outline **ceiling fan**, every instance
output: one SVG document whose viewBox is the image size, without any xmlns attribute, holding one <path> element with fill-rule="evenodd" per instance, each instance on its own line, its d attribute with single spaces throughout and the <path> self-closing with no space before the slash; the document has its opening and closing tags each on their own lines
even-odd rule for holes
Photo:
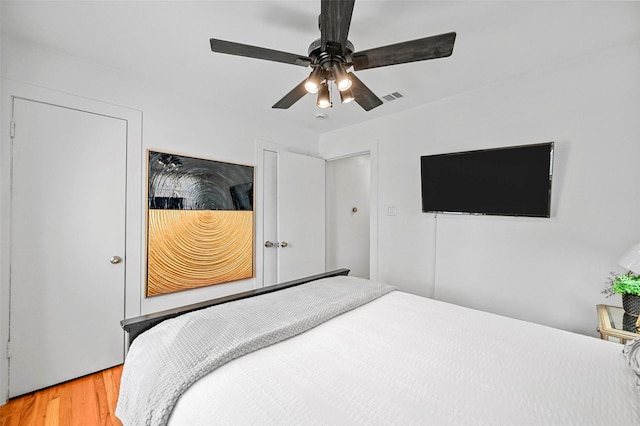
<svg viewBox="0 0 640 426">
<path fill-rule="evenodd" d="M 311 74 L 271 107 L 286 110 L 307 93 L 318 94 L 317 105 L 323 109 L 332 106 L 330 95 L 329 84 L 335 84 L 338 89 L 342 104 L 355 100 L 364 110 L 368 111 L 384 103 L 353 73 L 348 71 L 352 66 L 354 71 L 445 57 L 452 55 L 456 34 L 452 32 L 356 52 L 353 45 L 347 38 L 355 0 L 321 0 L 321 11 L 319 19 L 320 38 L 311 43 L 308 50 L 308 56 L 305 56 L 217 39 L 210 39 L 211 51 L 278 62 L 312 68 Z"/>
</svg>

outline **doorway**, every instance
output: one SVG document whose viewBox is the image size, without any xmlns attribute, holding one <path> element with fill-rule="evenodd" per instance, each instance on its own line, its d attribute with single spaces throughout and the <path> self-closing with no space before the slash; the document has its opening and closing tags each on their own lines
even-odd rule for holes
<svg viewBox="0 0 640 426">
<path fill-rule="evenodd" d="M 326 261 L 327 269 L 347 268 L 351 270 L 350 275 L 363 278 L 370 278 L 370 245 L 371 165 L 370 154 L 366 153 L 327 161 L 326 176 Z"/>
</svg>

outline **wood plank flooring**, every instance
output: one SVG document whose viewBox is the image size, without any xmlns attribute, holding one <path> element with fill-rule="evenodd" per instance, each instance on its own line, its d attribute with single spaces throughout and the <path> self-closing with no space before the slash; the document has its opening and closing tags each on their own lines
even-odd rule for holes
<svg viewBox="0 0 640 426">
<path fill-rule="evenodd" d="M 15 398 L 10 400 L 6 405 L 0 407 L 0 426 L 94 426 L 122 426 L 121 422 L 115 417 L 115 412 L 122 370 L 122 365 Z"/>
</svg>

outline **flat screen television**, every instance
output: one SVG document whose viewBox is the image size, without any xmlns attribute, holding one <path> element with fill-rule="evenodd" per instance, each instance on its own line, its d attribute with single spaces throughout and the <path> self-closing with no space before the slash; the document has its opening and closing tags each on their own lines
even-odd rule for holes
<svg viewBox="0 0 640 426">
<path fill-rule="evenodd" d="M 452 153 L 421 156 L 422 212 L 538 217 L 550 217 L 550 208 L 554 143 L 546 143 Z"/>
</svg>

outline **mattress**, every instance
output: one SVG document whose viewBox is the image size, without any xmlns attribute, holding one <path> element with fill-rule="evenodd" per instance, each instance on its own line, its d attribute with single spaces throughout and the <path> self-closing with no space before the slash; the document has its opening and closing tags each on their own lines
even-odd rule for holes
<svg viewBox="0 0 640 426">
<path fill-rule="evenodd" d="M 329 424 L 537 425 L 640 425 L 640 393 L 635 383 L 636 377 L 622 355 L 622 345 L 396 291 L 332 319 L 306 332 L 229 362 L 199 380 L 180 397 L 169 419 L 169 425 L 251 424 L 272 425 Z"/>
</svg>

